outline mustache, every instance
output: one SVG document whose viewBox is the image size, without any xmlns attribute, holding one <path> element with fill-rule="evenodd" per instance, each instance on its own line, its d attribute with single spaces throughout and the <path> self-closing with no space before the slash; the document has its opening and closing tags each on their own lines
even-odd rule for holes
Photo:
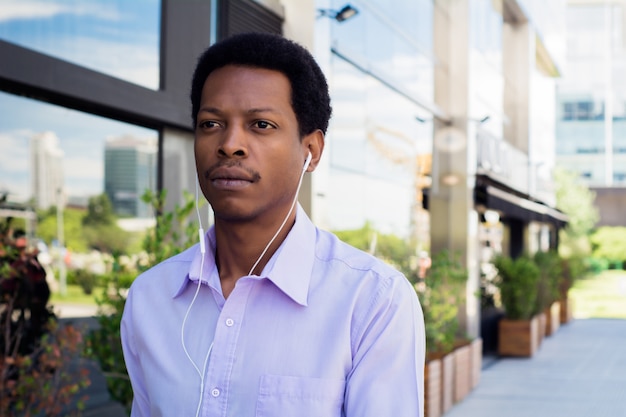
<svg viewBox="0 0 626 417">
<path fill-rule="evenodd" d="M 246 172 L 249 176 L 252 181 L 255 182 L 261 179 L 260 173 L 250 168 L 245 166 L 239 161 L 221 161 L 212 165 L 203 173 L 203 177 L 206 179 L 210 178 L 215 170 L 223 168 L 231 168 L 235 167 Z"/>
</svg>

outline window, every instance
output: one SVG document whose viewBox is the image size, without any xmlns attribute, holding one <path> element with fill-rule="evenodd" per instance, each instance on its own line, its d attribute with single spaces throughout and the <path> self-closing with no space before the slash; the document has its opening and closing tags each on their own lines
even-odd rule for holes
<svg viewBox="0 0 626 417">
<path fill-rule="evenodd" d="M 592 101 L 577 101 L 573 102 L 562 102 L 562 120 L 566 121 L 583 120 L 602 120 L 604 117 L 604 107 L 603 103 L 595 103 Z"/>
</svg>

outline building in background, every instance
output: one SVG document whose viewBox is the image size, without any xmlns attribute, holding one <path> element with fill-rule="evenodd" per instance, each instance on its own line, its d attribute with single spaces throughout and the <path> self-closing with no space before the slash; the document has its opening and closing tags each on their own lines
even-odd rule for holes
<svg viewBox="0 0 626 417">
<path fill-rule="evenodd" d="M 156 179 L 157 143 L 156 138 L 137 138 L 130 136 L 123 137 L 107 139 L 105 147 L 104 180 L 104 189 L 112 205 L 114 212 L 120 217 L 137 217 L 144 218 L 153 216 L 151 207 L 141 200 L 145 191 L 155 189 Z"/>
<path fill-rule="evenodd" d="M 64 175 L 63 177 L 64 163 L 63 159 L 64 153 L 60 147 L 58 137 L 52 132 L 45 132 L 40 134 L 36 134 L 31 137 L 30 144 L 30 153 L 31 157 L 30 161 L 31 191 L 35 204 L 36 208 L 45 210 L 53 206 L 64 206 L 65 195 L 64 190 Z"/>
<path fill-rule="evenodd" d="M 332 229 L 362 227 L 366 222 L 381 230 L 412 239 L 434 254 L 445 249 L 461 254 L 468 271 L 466 299 L 461 319 L 468 336 L 480 335 L 482 310 L 475 295 L 483 285 L 482 265 L 501 252 L 512 256 L 557 247 L 559 230 L 567 219 L 555 208 L 555 196 L 550 174 L 554 164 L 555 87 L 564 60 L 564 2 L 502 1 L 491 2 L 482 0 L 392 2 L 356 0 L 349 3 L 360 12 L 353 18 L 341 21 L 318 18 L 316 29 L 316 55 L 324 63 L 330 82 L 334 111 L 328 134 L 325 170 L 316 175 L 315 207 L 324 206 L 318 221 Z M 346 4 L 341 0 L 319 1 L 315 3 L 323 16 L 331 16 Z"/>
<path fill-rule="evenodd" d="M 557 107 L 557 161 L 560 166 L 578 174 L 582 181 L 596 193 L 596 203 L 600 216 L 599 225 L 616 226 L 626 226 L 626 219 L 621 209 L 626 203 L 626 76 L 626 0 L 569 0 L 567 10 L 567 61 L 566 70 L 558 84 Z"/>
</svg>

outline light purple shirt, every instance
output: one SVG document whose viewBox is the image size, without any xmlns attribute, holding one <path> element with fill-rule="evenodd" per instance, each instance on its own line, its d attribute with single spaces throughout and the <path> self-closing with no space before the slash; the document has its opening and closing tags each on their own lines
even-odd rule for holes
<svg viewBox="0 0 626 417">
<path fill-rule="evenodd" d="M 317 229 L 299 206 L 297 220 L 290 233 L 259 276 L 240 277 L 228 299 L 224 299 L 215 262 L 215 234 L 213 229 L 208 231 L 206 255 L 201 273 L 201 254 L 198 244 L 165 261 L 139 276 L 130 288 L 121 327 L 124 355 L 134 392 L 132 416 L 195 417 L 200 398 L 201 376 L 184 352 L 181 340 L 181 326 L 200 279 L 202 285 L 185 324 L 185 345 L 193 361 L 204 374 L 203 396 L 199 416 L 347 417 L 423 417 L 423 386 L 425 343 L 423 315 L 414 289 L 403 275 L 374 257 L 341 242 L 333 234 Z M 202 367 L 212 345 L 206 369 Z"/>
</svg>

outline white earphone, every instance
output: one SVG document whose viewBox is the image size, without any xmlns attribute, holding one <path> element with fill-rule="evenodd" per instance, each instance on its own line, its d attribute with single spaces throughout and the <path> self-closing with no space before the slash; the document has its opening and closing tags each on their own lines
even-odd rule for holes
<svg viewBox="0 0 626 417">
<path fill-rule="evenodd" d="M 308 168 L 312 159 L 312 154 L 313 153 L 309 152 L 307 157 L 305 161 L 305 163 L 303 167 L 303 171 L 306 171 Z"/>
</svg>

